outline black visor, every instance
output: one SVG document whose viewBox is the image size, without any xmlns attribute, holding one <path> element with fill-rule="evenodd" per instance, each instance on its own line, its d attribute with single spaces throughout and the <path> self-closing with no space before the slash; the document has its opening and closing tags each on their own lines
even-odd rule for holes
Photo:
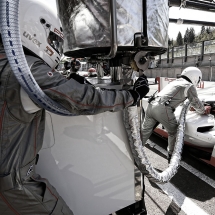
<svg viewBox="0 0 215 215">
<path fill-rule="evenodd" d="M 51 30 L 47 39 L 48 42 L 51 47 L 61 55 L 63 52 L 63 39 L 59 36 L 53 32 Z"/>
</svg>

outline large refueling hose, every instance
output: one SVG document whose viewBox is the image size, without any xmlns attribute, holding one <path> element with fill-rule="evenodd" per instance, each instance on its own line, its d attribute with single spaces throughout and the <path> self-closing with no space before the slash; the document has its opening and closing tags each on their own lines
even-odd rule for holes
<svg viewBox="0 0 215 215">
<path fill-rule="evenodd" d="M 51 112 L 59 115 L 70 116 L 74 116 L 74 115 L 57 103 L 48 97 L 40 88 L 33 77 L 29 68 L 23 51 L 20 34 L 19 27 L 19 0 L 1 0 L 0 5 L 0 30 L 5 51 L 11 67 L 13 72 L 17 79 L 20 84 L 28 94 L 31 99 L 41 107 Z M 127 108 L 124 112 L 124 123 L 127 131 L 132 152 L 133 156 L 135 160 L 138 165 L 139 170 L 150 179 L 155 182 L 160 183 L 165 183 L 169 181 L 174 175 L 177 171 L 181 157 L 181 155 L 183 144 L 184 129 L 186 112 L 188 107 L 188 103 L 186 103 L 183 108 L 180 117 L 176 143 L 172 158 L 169 166 L 166 170 L 159 174 L 151 165 L 145 153 L 145 151 L 140 138 L 140 129 L 138 121 L 138 114 L 136 106 Z"/>
<path fill-rule="evenodd" d="M 188 107 L 190 102 L 189 101 L 184 104 L 184 105 L 180 115 L 179 122 L 174 150 L 172 156 L 169 167 L 161 173 L 157 171 L 153 168 L 146 155 L 145 150 L 140 137 L 140 127 L 138 117 L 138 113 L 137 106 L 133 106 L 126 109 L 125 108 L 124 115 L 124 122 L 126 130 L 128 135 L 130 146 L 135 162 L 137 163 L 138 169 L 152 181 L 156 183 L 166 183 L 177 173 L 177 169 L 178 169 L 180 165 L 181 155 L 183 147 L 184 138 L 185 120 Z"/>
<path fill-rule="evenodd" d="M 37 83 L 32 75 L 27 63 L 23 50 L 21 40 L 19 28 L 19 0 L 0 0 L 0 30 L 5 51 L 6 55 L 8 59 L 12 70 L 17 79 L 20 84 L 28 94 L 31 99 L 41 107 L 51 112 L 60 115 L 62 115 L 75 116 L 59 104 L 54 101 L 47 96 L 41 89 Z"/>
</svg>

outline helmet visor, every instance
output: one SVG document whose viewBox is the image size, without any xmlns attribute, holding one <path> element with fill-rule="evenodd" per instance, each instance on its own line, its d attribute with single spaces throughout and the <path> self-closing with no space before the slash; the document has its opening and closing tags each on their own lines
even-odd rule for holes
<svg viewBox="0 0 215 215">
<path fill-rule="evenodd" d="M 61 55 L 63 52 L 63 40 L 60 36 L 56 34 L 52 31 L 50 31 L 47 40 L 49 44 L 57 53 Z"/>
</svg>

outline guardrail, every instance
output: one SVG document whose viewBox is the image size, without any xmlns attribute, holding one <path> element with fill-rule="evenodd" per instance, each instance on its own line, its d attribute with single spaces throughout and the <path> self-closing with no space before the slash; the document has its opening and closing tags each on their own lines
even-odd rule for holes
<svg viewBox="0 0 215 215">
<path fill-rule="evenodd" d="M 167 50 L 167 52 L 161 55 L 155 57 L 157 58 L 154 58 L 158 61 L 158 65 L 161 61 L 161 60 L 166 59 L 166 63 L 174 63 L 174 59 L 180 57 L 184 57 L 184 62 L 188 61 L 187 60 L 187 57 L 192 56 L 199 56 L 199 61 L 201 61 L 204 59 L 204 55 L 207 54 L 215 54 L 215 40 L 207 40 L 209 41 L 204 41 L 197 43 L 190 44 L 186 44 L 182 46 L 169 47 Z"/>
<path fill-rule="evenodd" d="M 164 77 L 175 78 L 180 75 L 183 69 L 190 66 L 195 66 L 199 68 L 202 72 L 204 81 L 215 81 L 215 40 L 209 40 L 201 42 L 190 44 L 186 44 L 182 46 L 169 47 L 166 53 L 156 56 L 154 61 L 148 70 L 144 72 L 149 78 L 154 78 L 163 76 Z"/>
</svg>

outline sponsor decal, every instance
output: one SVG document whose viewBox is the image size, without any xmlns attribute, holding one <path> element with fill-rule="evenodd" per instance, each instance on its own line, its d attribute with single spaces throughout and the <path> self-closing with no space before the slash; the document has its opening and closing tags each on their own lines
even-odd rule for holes
<svg viewBox="0 0 215 215">
<path fill-rule="evenodd" d="M 50 56 L 52 56 L 54 53 L 52 49 L 48 46 L 46 46 L 46 50 L 43 50 Z"/>
<path fill-rule="evenodd" d="M 55 28 L 54 27 L 54 32 L 58 35 L 63 39 L 64 39 L 64 37 L 63 33 L 59 30 Z"/>
<path fill-rule="evenodd" d="M 35 33 L 33 37 L 30 33 L 27 33 L 26 30 L 23 34 L 23 36 L 27 38 L 28 39 L 30 39 L 28 40 L 33 42 L 31 43 L 33 43 L 39 47 L 40 47 L 40 46 L 42 43 L 38 41 L 35 37 L 36 37 L 36 35 Z"/>
</svg>

